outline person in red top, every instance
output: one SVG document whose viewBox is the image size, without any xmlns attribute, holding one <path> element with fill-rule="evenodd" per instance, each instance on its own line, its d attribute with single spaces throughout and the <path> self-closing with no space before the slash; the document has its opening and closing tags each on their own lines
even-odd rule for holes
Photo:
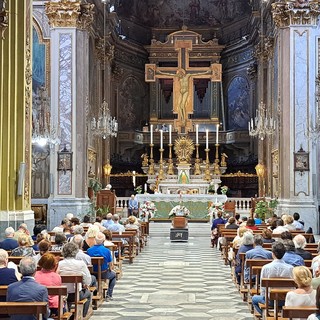
<svg viewBox="0 0 320 320">
<path fill-rule="evenodd" d="M 61 286 L 62 284 L 61 276 L 56 272 L 57 267 L 57 263 L 56 259 L 54 255 L 50 253 L 45 253 L 39 260 L 38 264 L 41 268 L 41 270 L 36 272 L 35 277 L 35 281 L 45 286 Z M 58 296 L 49 295 L 49 306 L 51 313 L 51 315 L 56 314 L 57 316 L 58 310 Z"/>
<path fill-rule="evenodd" d="M 255 220 L 251 218 L 248 218 L 246 226 L 246 228 L 253 230 L 259 230 L 258 228 L 255 224 Z"/>
</svg>

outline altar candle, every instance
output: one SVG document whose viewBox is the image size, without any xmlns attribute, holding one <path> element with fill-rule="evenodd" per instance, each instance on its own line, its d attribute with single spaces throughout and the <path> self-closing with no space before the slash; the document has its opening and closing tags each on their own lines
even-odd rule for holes
<svg viewBox="0 0 320 320">
<path fill-rule="evenodd" d="M 206 149 L 209 149 L 209 131 L 210 130 L 206 129 Z"/>
<path fill-rule="evenodd" d="M 196 124 L 196 144 L 198 144 L 198 134 L 199 126 L 200 125 Z"/>
<path fill-rule="evenodd" d="M 163 130 L 159 130 L 160 132 L 160 149 L 163 149 Z"/>
<path fill-rule="evenodd" d="M 219 142 L 219 124 L 217 124 L 216 127 L 216 144 L 220 143 Z"/>
<path fill-rule="evenodd" d="M 145 182 L 144 187 L 144 192 L 147 193 L 147 184 Z"/>
<path fill-rule="evenodd" d="M 172 126 L 170 123 L 169 128 L 169 144 L 172 144 Z"/>
<path fill-rule="evenodd" d="M 135 177 L 136 172 L 134 171 L 132 171 L 132 178 L 134 188 L 136 185 L 136 175 Z"/>
<path fill-rule="evenodd" d="M 153 144 L 153 126 L 151 123 L 150 128 L 150 144 Z"/>
</svg>

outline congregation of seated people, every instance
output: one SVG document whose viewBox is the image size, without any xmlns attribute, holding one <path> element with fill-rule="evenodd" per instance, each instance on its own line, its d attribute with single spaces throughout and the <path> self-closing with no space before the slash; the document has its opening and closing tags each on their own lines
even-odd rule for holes
<svg viewBox="0 0 320 320">
<path fill-rule="evenodd" d="M 22 224 L 16 231 L 10 226 L 4 231 L 5 239 L 0 242 L 0 285 L 8 286 L 7 291 L 7 296 L 1 296 L 0 301 L 14 301 L 18 302 L 41 301 L 48 303 L 48 311 L 45 317 L 58 315 L 58 296 L 48 294 L 47 287 L 64 285 L 62 279 L 64 275 L 82 274 L 82 282 L 78 287 L 79 300 L 84 301 L 83 308 L 83 317 L 90 316 L 89 311 L 92 306 L 92 297 L 96 295 L 102 285 L 106 287 L 106 295 L 101 300 L 108 301 L 113 300 L 113 292 L 116 287 L 117 275 L 115 267 L 115 257 L 119 257 L 118 249 L 113 252 L 108 247 L 119 248 L 112 241 L 112 234 L 121 230 L 140 232 L 140 223 L 136 217 L 132 216 L 123 222 L 119 215 L 110 213 L 102 219 L 98 219 L 92 223 L 89 216 L 85 216 L 82 223 L 78 218 L 68 215 L 49 233 L 43 226 L 35 225 L 33 237 L 26 224 Z M 63 310 L 68 310 L 75 299 L 75 285 L 66 282 L 68 297 Z M 92 265 L 91 257 L 102 257 L 103 261 L 101 265 L 101 280 L 104 285 L 97 282 L 97 265 Z M 33 316 L 23 315 L 23 319 L 34 319 Z M 18 258 L 12 262 L 13 257 Z"/>
<path fill-rule="evenodd" d="M 280 217 L 275 215 L 266 221 L 256 223 L 256 219 L 250 217 L 245 221 L 232 220 L 239 228 L 234 231 L 234 238 L 230 240 L 232 234 L 228 227 L 230 220 L 226 221 L 222 212 L 218 212 L 212 223 L 211 230 L 217 230 L 216 239 L 218 236 L 222 245 L 221 254 L 224 261 L 226 253 L 231 261 L 231 275 L 244 300 L 248 302 L 249 307 L 256 319 L 280 319 L 282 314 L 273 314 L 284 308 L 283 312 L 293 307 L 307 315 L 303 319 L 313 320 L 320 319 L 320 241 L 316 250 L 311 228 L 305 233 L 305 226 L 298 212 L 292 215 L 284 214 Z M 262 286 L 272 282 L 273 280 L 276 284 L 269 288 Z M 288 281 L 288 289 L 285 285 L 284 281 Z M 257 266 L 248 268 L 249 260 L 251 266 Z M 266 299 L 266 289 L 268 293 L 268 299 Z M 230 252 L 234 254 L 230 259 Z M 255 283 L 258 276 L 259 282 Z M 279 286 L 277 289 L 277 281 Z"/>
</svg>

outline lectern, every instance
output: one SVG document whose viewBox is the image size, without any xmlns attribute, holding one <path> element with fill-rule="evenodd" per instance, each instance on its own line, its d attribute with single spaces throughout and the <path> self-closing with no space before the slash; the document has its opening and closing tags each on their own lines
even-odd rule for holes
<svg viewBox="0 0 320 320">
<path fill-rule="evenodd" d="M 109 206 L 110 210 L 111 213 L 114 214 L 116 213 L 116 197 L 115 193 L 110 190 L 102 190 L 97 193 L 97 200 L 96 204 L 98 208 L 102 208 L 108 206 Z"/>
<path fill-rule="evenodd" d="M 173 241 L 188 241 L 188 219 L 185 217 L 181 216 L 177 216 L 173 218 L 172 223 L 172 227 L 170 230 L 170 240 Z"/>
</svg>

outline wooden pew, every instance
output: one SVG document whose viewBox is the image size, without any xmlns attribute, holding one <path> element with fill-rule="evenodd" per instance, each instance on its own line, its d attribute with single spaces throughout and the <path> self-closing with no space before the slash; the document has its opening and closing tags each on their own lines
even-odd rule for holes
<svg viewBox="0 0 320 320">
<path fill-rule="evenodd" d="M 67 274 L 69 275 L 64 274 L 60 274 L 62 281 L 63 284 L 73 284 L 75 289 L 75 292 L 74 297 L 75 295 L 74 304 L 74 308 L 72 312 L 74 316 L 74 319 L 81 320 L 83 320 L 83 310 L 84 304 L 87 300 L 86 299 L 80 300 L 79 297 L 79 284 L 82 283 L 83 278 L 82 274 Z M 85 318 L 87 319 L 91 316 L 92 312 L 89 307 L 89 309 L 88 313 Z"/>
<path fill-rule="evenodd" d="M 122 249 L 123 248 L 127 250 L 122 256 L 126 259 L 128 259 L 130 264 L 133 263 L 133 260 L 136 255 L 135 244 L 134 237 L 135 239 L 136 233 L 137 232 L 131 231 L 125 231 L 121 233 L 117 232 L 112 232 L 112 239 L 126 239 L 128 243 L 127 245 L 122 245 Z"/>
<path fill-rule="evenodd" d="M 35 315 L 37 319 L 41 320 L 47 313 L 47 302 L 38 302 L 34 301 L 32 302 L 0 302 L 0 314 L 7 314 L 11 315 L 18 314 L 22 315 L 25 314 L 31 315 Z"/>
<path fill-rule="evenodd" d="M 272 287 L 273 288 L 287 288 L 292 289 L 296 287 L 296 284 L 293 279 L 289 278 L 262 278 L 261 281 L 261 287 L 265 287 L 265 305 L 264 303 L 265 309 L 265 315 L 264 319 L 268 318 L 269 316 L 269 293 Z"/>
<path fill-rule="evenodd" d="M 71 312 L 64 312 L 64 297 L 68 296 L 67 295 L 67 287 L 65 286 L 47 286 L 49 296 L 50 295 L 57 295 L 58 297 L 58 313 L 57 317 L 52 317 L 55 319 L 62 320 L 67 320 L 71 318 L 72 314 Z"/>
<path fill-rule="evenodd" d="M 270 301 L 274 301 L 274 316 L 272 317 L 268 317 L 267 320 L 273 320 L 271 319 L 278 320 L 279 316 L 279 302 L 281 301 L 285 301 L 286 295 L 291 289 L 287 288 L 272 288 L 270 289 L 270 293 L 269 295 Z"/>
<path fill-rule="evenodd" d="M 282 309 L 282 316 L 291 320 L 291 319 L 296 318 L 306 318 L 311 314 L 317 312 L 317 310 L 316 306 L 312 307 L 304 307 L 302 306 L 298 307 L 294 307 L 284 306 Z"/>
<path fill-rule="evenodd" d="M 98 291 L 97 295 L 92 297 L 92 301 L 94 309 L 96 309 L 103 303 L 104 299 L 103 283 L 102 278 L 102 266 L 104 259 L 103 257 L 91 257 L 91 261 L 92 265 L 97 267 L 97 271 L 92 271 L 92 273 L 96 276 L 98 284 Z"/>
</svg>

